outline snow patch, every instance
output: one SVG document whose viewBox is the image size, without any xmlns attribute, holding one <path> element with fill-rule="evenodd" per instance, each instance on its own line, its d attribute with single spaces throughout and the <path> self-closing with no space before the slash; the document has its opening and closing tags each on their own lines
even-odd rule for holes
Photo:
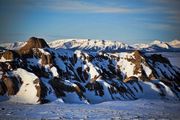
<svg viewBox="0 0 180 120">
<path fill-rule="evenodd" d="M 14 74 L 16 74 L 20 76 L 22 81 L 23 81 L 23 83 L 20 88 L 19 92 L 14 96 L 12 96 L 10 100 L 14 102 L 27 103 L 35 104 L 38 103 L 38 99 L 39 99 L 37 96 L 37 91 L 35 86 L 39 86 L 39 83 L 33 84 L 35 83 L 33 83 L 35 79 L 38 79 L 38 77 L 32 73 L 29 72 L 23 69 L 19 68 L 15 71 L 14 70 Z"/>
</svg>

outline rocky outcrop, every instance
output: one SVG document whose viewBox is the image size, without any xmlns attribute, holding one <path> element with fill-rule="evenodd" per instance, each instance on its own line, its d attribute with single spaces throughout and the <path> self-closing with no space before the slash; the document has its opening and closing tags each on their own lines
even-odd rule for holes
<svg viewBox="0 0 180 120">
<path fill-rule="evenodd" d="M 33 82 L 35 85 L 35 89 L 36 87 L 37 92 L 36 96 L 39 98 L 37 102 L 42 103 L 40 104 L 47 103 L 50 101 L 45 98 L 47 95 L 48 90 L 46 89 L 48 89 L 41 80 L 37 79 L 36 78 Z"/>
<path fill-rule="evenodd" d="M 22 54 L 28 54 L 32 53 L 32 48 L 42 48 L 49 47 L 45 40 L 41 38 L 32 37 L 23 45 L 25 46 L 23 46 L 19 49 L 19 53 Z"/>
<path fill-rule="evenodd" d="M 128 58 L 127 59 L 127 60 L 135 65 L 133 71 L 134 75 L 138 75 L 138 77 L 142 80 L 147 81 L 151 80 L 151 78 L 155 75 L 151 74 L 151 77 L 149 74 L 148 76 L 144 69 L 142 65 L 143 63 L 144 67 L 150 68 L 149 67 L 149 66 L 146 60 L 146 57 L 140 52 L 142 51 L 137 50 L 135 52 L 134 50 L 132 57 Z"/>
<path fill-rule="evenodd" d="M 20 56 L 18 54 L 16 51 L 8 50 L 4 52 L 3 52 L 1 56 L 1 60 L 0 61 L 4 62 L 7 61 L 13 61 Z"/>
<path fill-rule="evenodd" d="M 10 95 L 16 95 L 16 94 L 19 90 L 20 81 L 14 76 L 9 76 L 3 75 L 1 79 L 2 79 L 1 85 L 2 89 L 2 91 L 6 91 L 7 89 L 7 94 Z"/>
<path fill-rule="evenodd" d="M 53 56 L 49 55 L 42 54 L 41 57 L 41 61 L 42 59 L 41 64 L 43 65 L 47 65 L 48 64 L 49 65 L 53 63 L 52 57 Z"/>
</svg>

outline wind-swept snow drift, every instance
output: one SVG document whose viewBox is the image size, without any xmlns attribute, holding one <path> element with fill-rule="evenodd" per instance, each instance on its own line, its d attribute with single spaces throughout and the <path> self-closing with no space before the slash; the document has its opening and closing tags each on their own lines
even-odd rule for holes
<svg viewBox="0 0 180 120">
<path fill-rule="evenodd" d="M 139 98 L 158 99 L 167 99 L 180 100 L 180 80 L 180 69 L 177 67 L 172 65 L 167 58 L 157 54 L 147 55 L 140 51 L 109 53 L 103 51 L 97 52 L 90 51 L 86 52 L 78 50 L 73 51 L 61 48 L 58 49 L 50 48 L 43 39 L 33 38 L 29 40 L 17 50 L 7 50 L 1 53 L 0 58 L 0 98 L 7 97 L 13 101 L 27 103 L 46 103 L 58 99 L 62 102 L 71 103 L 96 103 L 113 100 L 134 100 Z M 69 47 L 71 44 L 67 44 Z"/>
</svg>

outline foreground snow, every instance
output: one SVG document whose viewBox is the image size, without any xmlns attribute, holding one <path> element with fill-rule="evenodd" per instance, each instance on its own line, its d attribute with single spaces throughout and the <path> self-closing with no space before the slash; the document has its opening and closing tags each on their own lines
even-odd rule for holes
<svg viewBox="0 0 180 120">
<path fill-rule="evenodd" d="M 36 105 L 24 104 L 15 103 L 8 101 L 4 102 L 0 102 L 0 119 L 88 119 L 92 120 L 97 119 L 174 119 L 180 119 L 180 102 L 174 101 L 176 102 L 160 100 L 156 100 L 138 99 L 140 100 L 130 101 L 113 101 L 90 105 L 84 104 L 66 104 L 56 101 L 52 103 L 40 105 Z"/>
</svg>

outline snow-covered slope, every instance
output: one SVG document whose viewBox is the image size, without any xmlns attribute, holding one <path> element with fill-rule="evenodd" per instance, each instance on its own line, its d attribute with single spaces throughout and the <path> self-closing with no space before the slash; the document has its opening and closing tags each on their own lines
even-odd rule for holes
<svg viewBox="0 0 180 120">
<path fill-rule="evenodd" d="M 38 81 L 38 77 L 32 73 L 30 73 L 23 69 L 19 68 L 18 69 L 14 71 L 14 74 L 18 75 L 21 79 L 22 83 L 23 82 L 22 86 L 21 86 L 19 91 L 16 95 L 11 98 L 12 101 L 15 101 L 23 103 L 36 103 L 39 99 L 37 95 L 38 91 L 38 89 L 36 88 L 40 87 L 40 85 Z M 38 82 L 35 82 L 36 81 Z"/>
<path fill-rule="evenodd" d="M 179 77 L 180 79 L 180 69 L 170 63 L 168 59 L 158 54 L 145 54 L 140 51 L 110 53 L 102 51 L 96 52 L 92 51 L 72 50 L 60 48 L 57 49 L 51 48 L 46 44 L 45 40 L 32 37 L 22 47 L 17 50 L 8 50 L 2 53 L 0 57 L 0 70 L 1 74 L 0 79 L 0 93 L 1 97 L 15 96 L 9 98 L 13 101 L 27 103 L 44 103 L 53 101 L 58 99 L 62 102 L 69 103 L 97 103 L 105 101 L 118 100 L 133 100 L 141 98 L 154 99 L 167 99 L 180 100 L 180 92 L 179 88 L 180 84 Z M 31 96 L 27 95 L 31 93 Z"/>
</svg>

